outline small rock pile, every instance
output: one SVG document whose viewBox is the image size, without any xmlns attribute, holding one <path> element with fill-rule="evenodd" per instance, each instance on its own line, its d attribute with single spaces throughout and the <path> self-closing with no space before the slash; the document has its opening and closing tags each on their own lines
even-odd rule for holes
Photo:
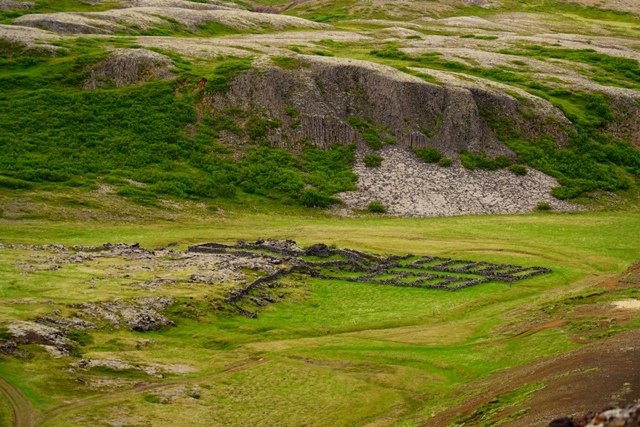
<svg viewBox="0 0 640 427">
<path fill-rule="evenodd" d="M 589 414 L 581 417 L 569 418 L 568 417 L 556 419 L 549 424 L 549 427 L 640 427 L 640 401 L 625 408 L 613 408 L 607 409 L 595 415 Z"/>
</svg>

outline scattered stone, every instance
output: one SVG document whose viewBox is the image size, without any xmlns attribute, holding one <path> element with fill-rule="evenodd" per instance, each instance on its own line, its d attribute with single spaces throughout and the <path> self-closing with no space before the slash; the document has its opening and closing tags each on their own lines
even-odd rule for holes
<svg viewBox="0 0 640 427">
<path fill-rule="evenodd" d="M 612 303 L 616 309 L 625 310 L 640 310 L 640 300 L 636 299 L 627 299 L 623 300 L 615 301 Z"/>
<path fill-rule="evenodd" d="M 640 402 L 628 406 L 625 408 L 613 408 L 607 409 L 595 415 L 591 414 L 572 418 L 564 417 L 553 420 L 548 427 L 640 427 Z"/>
<path fill-rule="evenodd" d="M 86 371 L 95 368 L 105 368 L 110 370 L 119 372 L 126 371 L 138 371 L 150 376 L 161 378 L 166 374 L 177 375 L 195 372 L 197 370 L 190 365 L 176 364 L 136 364 L 123 361 L 117 358 L 95 359 L 86 358 L 74 363 L 70 366 L 72 370 L 79 370 Z"/>
<path fill-rule="evenodd" d="M 59 329 L 33 322 L 21 321 L 7 325 L 8 332 L 14 337 L 16 344 L 34 344 L 48 347 L 55 348 L 57 355 L 68 355 L 73 346 L 71 341 L 67 339 L 64 333 Z M 46 349 L 51 352 L 53 350 Z"/>
<path fill-rule="evenodd" d="M 95 323 L 90 322 L 76 317 L 65 318 L 61 317 L 41 316 L 36 318 L 36 323 L 60 329 L 65 334 L 71 330 L 84 330 L 95 329 L 96 327 Z"/>
<path fill-rule="evenodd" d="M 18 349 L 17 344 L 15 341 L 10 340 L 8 341 L 0 341 L 0 353 L 7 354 L 5 355 L 10 355 L 12 354 Z"/>
<path fill-rule="evenodd" d="M 168 326 L 175 326 L 174 322 L 168 319 L 163 315 L 152 309 L 143 309 L 145 308 L 137 310 L 127 309 L 122 312 L 122 315 L 130 330 L 141 332 L 144 332 L 162 329 Z"/>
<path fill-rule="evenodd" d="M 176 284 L 176 280 L 170 279 L 154 279 L 148 281 L 140 282 L 136 282 L 129 284 L 132 286 L 149 289 L 155 289 L 167 286 Z"/>
<path fill-rule="evenodd" d="M 99 319 L 106 321 L 114 328 L 119 328 L 123 322 L 130 329 L 134 331 L 144 332 L 154 330 L 158 330 L 170 326 L 174 326 L 173 322 L 164 316 L 161 312 L 166 309 L 173 303 L 173 299 L 169 297 L 151 297 L 147 298 L 140 298 L 128 301 L 118 300 L 100 303 L 83 303 L 75 306 L 81 309 L 82 315 Z"/>
</svg>

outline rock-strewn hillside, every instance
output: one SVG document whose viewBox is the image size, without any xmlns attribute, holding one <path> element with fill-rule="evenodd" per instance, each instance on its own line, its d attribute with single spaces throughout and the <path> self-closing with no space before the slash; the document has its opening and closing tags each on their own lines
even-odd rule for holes
<svg viewBox="0 0 640 427">
<path fill-rule="evenodd" d="M 531 170 L 525 176 L 518 176 L 507 170 L 490 171 L 482 170 L 469 170 L 458 164 L 445 168 L 434 164 L 426 164 L 407 149 L 400 147 L 388 147 L 381 151 L 383 159 L 381 167 L 369 168 L 364 165 L 361 158 L 356 161 L 355 170 L 359 177 L 357 191 L 342 193 L 341 197 L 349 208 L 366 210 L 370 202 L 380 201 L 389 214 L 403 216 L 445 216 L 488 213 L 494 214 L 517 213 L 525 213 L 533 210 L 542 203 L 548 203 L 554 210 L 574 210 L 578 207 L 564 201 L 558 200 L 551 196 L 551 189 L 558 185 L 556 180 L 538 171 Z"/>
</svg>

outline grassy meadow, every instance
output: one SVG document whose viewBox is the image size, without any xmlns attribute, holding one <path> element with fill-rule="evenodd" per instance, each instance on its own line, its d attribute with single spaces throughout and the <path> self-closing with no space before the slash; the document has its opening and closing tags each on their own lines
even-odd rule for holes
<svg viewBox="0 0 640 427">
<path fill-rule="evenodd" d="M 122 417 L 146 425 L 301 425 L 399 425 L 415 425 L 475 392 L 469 386 L 493 373 L 577 348 L 582 344 L 640 324 L 637 320 L 590 329 L 570 319 L 572 305 L 637 297 L 636 290 L 594 292 L 598 283 L 620 272 L 640 257 L 640 242 L 631 238 L 640 227 L 640 217 L 635 213 L 536 214 L 520 216 L 483 216 L 423 219 L 339 218 L 293 210 L 288 214 L 277 211 L 228 211 L 224 217 L 184 217 L 175 221 L 123 222 L 80 222 L 29 220 L 0 222 L 1 241 L 16 243 L 100 244 L 106 242 L 136 242 L 150 248 L 176 244 L 180 247 L 208 241 L 232 242 L 238 239 L 291 238 L 304 245 L 319 242 L 378 253 L 435 255 L 483 261 L 550 267 L 553 273 L 508 285 L 491 283 L 453 292 L 309 279 L 293 280 L 291 298 L 263 309 L 256 320 L 208 309 L 206 302 L 217 289 L 189 293 L 179 289 L 172 291 L 179 300 L 193 297 L 202 314 L 195 319 L 176 309 L 169 315 L 177 326 L 163 331 L 144 333 L 103 329 L 92 331 L 79 351 L 86 358 L 118 358 L 132 363 L 188 364 L 194 371 L 159 379 L 136 372 L 95 371 L 91 374 L 119 380 L 120 386 L 108 393 L 93 390 L 78 379 L 82 376 L 67 370 L 70 358 L 53 359 L 34 345 L 32 359 L 1 358 L 0 375 L 21 390 L 40 414 L 45 426 L 97 424 Z M 58 270 L 27 273 L 16 268 L 22 254 L 17 250 L 4 250 L 0 261 L 3 280 L 0 322 L 29 318 L 75 302 L 144 295 L 154 291 L 135 291 L 110 282 L 92 292 L 87 282 L 110 265 L 70 265 Z M 566 325 L 522 334 L 549 320 L 547 307 L 564 303 L 566 308 L 559 316 L 570 316 Z M 163 396 L 184 387 L 197 387 L 197 398 L 183 396 L 164 403 Z M 588 295 L 583 299 L 567 300 L 571 295 Z"/>
</svg>

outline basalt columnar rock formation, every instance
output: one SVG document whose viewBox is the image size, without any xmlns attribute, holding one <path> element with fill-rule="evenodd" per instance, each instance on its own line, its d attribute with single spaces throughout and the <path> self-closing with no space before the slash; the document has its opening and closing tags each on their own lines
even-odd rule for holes
<svg viewBox="0 0 640 427">
<path fill-rule="evenodd" d="M 406 147 L 415 148 L 435 147 L 447 155 L 454 155 L 463 149 L 493 155 L 505 154 L 513 156 L 513 152 L 499 141 L 480 111 L 492 110 L 512 119 L 512 126 L 531 135 L 552 135 L 560 142 L 566 142 L 567 136 L 563 126 L 568 127 L 568 121 L 559 110 L 543 100 L 518 99 L 498 91 L 476 87 L 472 89 L 437 85 L 387 66 L 351 59 L 305 56 L 291 56 L 295 68 L 289 69 L 259 64 L 257 70 L 245 73 L 233 82 L 228 93 L 214 95 L 204 101 L 214 106 L 213 115 L 224 109 L 238 108 L 268 112 L 268 116 L 284 124 L 267 136 L 271 143 L 288 147 L 299 147 L 305 139 L 320 147 L 363 142 L 363 131 L 350 118 L 356 117 L 360 120 L 379 127 L 381 139 L 388 138 Z M 525 120 L 522 115 L 532 115 L 536 120 Z"/>
</svg>

